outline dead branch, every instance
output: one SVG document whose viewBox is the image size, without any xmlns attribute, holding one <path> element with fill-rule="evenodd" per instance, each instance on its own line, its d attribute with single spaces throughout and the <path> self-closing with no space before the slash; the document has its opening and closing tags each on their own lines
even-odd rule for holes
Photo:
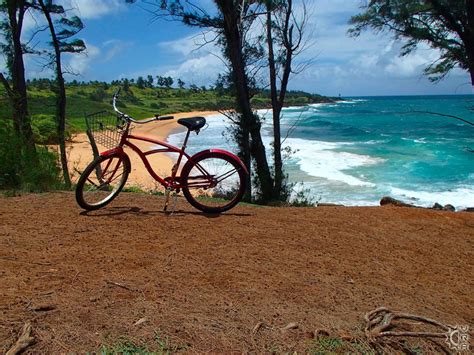
<svg viewBox="0 0 474 355">
<path fill-rule="evenodd" d="M 144 317 L 140 319 L 133 324 L 135 326 L 141 325 L 142 324 L 148 321 L 149 320 L 145 317 Z"/>
<path fill-rule="evenodd" d="M 106 280 L 105 282 L 108 284 L 122 288 L 132 292 L 137 292 L 137 290 L 130 287 L 124 284 L 112 281 Z"/>
<path fill-rule="evenodd" d="M 259 331 L 264 325 L 264 323 L 262 322 L 258 322 L 254 327 L 251 334 L 256 335 Z"/>
<path fill-rule="evenodd" d="M 50 311 L 56 309 L 56 306 L 51 304 L 41 304 L 34 306 L 30 308 L 32 311 L 39 312 L 45 312 Z"/>
<path fill-rule="evenodd" d="M 26 322 L 23 327 L 20 336 L 16 342 L 14 346 L 7 351 L 6 355 L 14 355 L 19 354 L 33 344 L 34 344 L 35 340 L 33 336 L 31 335 L 32 329 L 30 322 Z"/>
<path fill-rule="evenodd" d="M 297 329 L 299 327 L 298 323 L 294 322 L 291 322 L 284 326 L 285 327 L 279 328 L 283 331 L 291 330 L 293 329 Z"/>
</svg>

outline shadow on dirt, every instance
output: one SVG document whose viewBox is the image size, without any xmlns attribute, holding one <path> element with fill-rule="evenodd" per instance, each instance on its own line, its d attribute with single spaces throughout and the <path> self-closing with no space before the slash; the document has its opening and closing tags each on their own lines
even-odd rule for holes
<svg viewBox="0 0 474 355">
<path fill-rule="evenodd" d="M 226 212 L 222 214 L 211 214 L 202 212 L 194 211 L 185 211 L 179 209 L 173 212 L 165 212 L 161 210 L 145 210 L 139 207 L 132 207 L 119 206 L 115 207 L 111 207 L 95 211 L 84 211 L 80 212 L 80 216 L 95 217 L 110 217 L 129 214 L 140 216 L 147 216 L 162 215 L 170 218 L 177 217 L 181 217 L 185 216 L 190 215 L 202 216 L 208 218 L 218 218 L 228 216 L 238 216 L 240 217 L 251 216 L 251 214 L 245 213 L 238 213 Z"/>
</svg>

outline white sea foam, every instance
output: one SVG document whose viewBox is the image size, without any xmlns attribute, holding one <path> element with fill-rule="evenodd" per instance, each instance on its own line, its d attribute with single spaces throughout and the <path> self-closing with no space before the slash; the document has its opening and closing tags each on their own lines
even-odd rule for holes
<svg viewBox="0 0 474 355">
<path fill-rule="evenodd" d="M 434 203 L 438 203 L 444 206 L 446 204 L 453 204 L 457 209 L 461 209 L 474 206 L 474 187 L 470 186 L 466 186 L 464 187 L 460 187 L 449 191 L 423 191 L 419 190 L 415 191 L 392 187 L 391 192 L 392 196 L 404 200 L 408 199 L 413 201 L 415 205 L 427 207 L 432 207 Z"/>
<path fill-rule="evenodd" d="M 427 144 L 428 142 L 427 143 L 426 138 L 421 138 L 419 139 L 414 139 L 413 141 L 416 143 L 423 144 Z"/>
<path fill-rule="evenodd" d="M 383 162 L 383 159 L 368 156 L 338 151 L 334 150 L 346 144 L 344 143 L 339 143 L 325 142 L 293 138 L 287 140 L 288 145 L 297 152 L 294 155 L 301 170 L 312 176 L 345 183 L 352 186 L 374 186 L 371 182 L 365 181 L 358 177 L 353 176 L 343 171 L 354 168 L 364 166 L 377 164 Z"/>
<path fill-rule="evenodd" d="M 402 137 L 400 138 L 405 141 L 409 141 L 420 144 L 427 144 L 426 138 L 413 139 Z"/>
<path fill-rule="evenodd" d="M 373 145 L 380 144 L 384 144 L 388 142 L 387 140 L 371 140 L 367 141 L 358 143 L 360 144 Z"/>
<path fill-rule="evenodd" d="M 331 105 L 328 103 L 316 103 L 314 104 L 309 104 L 308 106 L 312 108 L 317 108 L 319 107 Z"/>
<path fill-rule="evenodd" d="M 290 172 L 290 179 L 294 176 L 295 181 L 301 181 L 301 171 L 311 176 L 304 184 L 310 187 L 315 197 L 322 197 L 321 202 L 341 203 L 347 205 L 377 205 L 381 196 L 387 195 L 422 206 L 430 207 L 436 202 L 443 205 L 448 203 L 452 204 L 458 209 L 474 205 L 474 185 L 457 186 L 451 190 L 441 188 L 437 191 L 431 191 L 426 187 L 416 191 L 394 187 L 385 183 L 396 185 L 396 181 L 387 181 L 375 183 L 362 175 L 353 175 L 358 167 L 376 165 L 385 161 L 381 158 L 341 151 L 346 146 L 356 144 L 347 142 L 327 142 L 308 140 L 297 138 L 289 138 L 285 141 L 284 146 L 289 146 L 297 152 L 291 157 L 294 164 Z M 190 155 L 207 147 L 216 147 L 235 151 L 235 145 L 227 141 L 223 134 L 230 125 L 230 120 L 221 114 L 217 114 L 206 117 L 209 126 L 200 133 L 199 137 L 193 136 L 190 140 L 189 151 Z M 264 144 L 267 148 L 268 160 L 272 162 L 271 155 L 271 110 L 261 110 L 262 114 L 266 112 L 267 118 L 264 122 L 262 131 Z M 285 112 L 283 122 L 291 122 L 300 119 L 301 115 L 312 113 L 290 111 Z M 173 144 L 180 145 L 184 137 L 184 133 L 170 135 L 168 141 Z M 357 144 L 380 144 L 387 143 L 389 135 L 381 134 L 386 139 L 372 140 Z M 427 143 L 424 139 L 417 143 Z M 466 181 L 472 181 L 471 175 Z M 294 170 L 297 165 L 299 170 Z"/>
</svg>

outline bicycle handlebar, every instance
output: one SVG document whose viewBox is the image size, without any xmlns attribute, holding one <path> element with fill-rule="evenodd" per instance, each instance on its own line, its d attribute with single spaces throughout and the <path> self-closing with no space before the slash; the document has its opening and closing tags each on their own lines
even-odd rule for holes
<svg viewBox="0 0 474 355">
<path fill-rule="evenodd" d="M 155 115 L 155 117 L 148 119 L 141 120 L 137 120 L 122 112 L 117 109 L 116 104 L 117 99 L 121 90 L 121 88 L 119 88 L 113 96 L 112 103 L 115 112 L 116 112 L 122 116 L 125 120 L 138 124 L 145 124 L 153 121 L 157 121 L 174 119 L 174 116 L 163 116 Z"/>
</svg>

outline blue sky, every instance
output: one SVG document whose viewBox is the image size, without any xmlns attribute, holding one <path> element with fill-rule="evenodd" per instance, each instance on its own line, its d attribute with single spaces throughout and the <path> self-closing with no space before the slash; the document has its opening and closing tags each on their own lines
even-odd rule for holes
<svg viewBox="0 0 474 355">
<path fill-rule="evenodd" d="M 376 35 L 368 32 L 356 39 L 347 37 L 348 19 L 359 11 L 361 0 L 307 0 L 313 14 L 307 24 L 313 45 L 302 55 L 301 60 L 311 60 L 313 64 L 302 73 L 291 79 L 290 88 L 328 95 L 358 96 L 373 95 L 446 94 L 471 94 L 468 74 L 458 69 L 454 70 L 447 79 L 438 84 L 432 84 L 421 73 L 426 64 L 436 57 L 436 52 L 428 48 L 422 48 L 408 57 L 400 58 L 397 54 L 401 44 L 396 42 L 388 34 Z M 78 36 L 86 41 L 88 49 L 87 55 L 77 55 L 67 59 L 72 70 L 80 74 L 76 79 L 110 81 L 124 77 L 133 78 L 149 75 L 167 75 L 184 80 L 187 84 L 206 85 L 212 84 L 224 67 L 218 55 L 218 48 L 211 45 L 195 50 L 203 40 L 200 30 L 187 27 L 180 23 L 154 19 L 141 4 L 129 5 L 123 0 L 59 0 L 67 8 L 71 8 L 80 15 L 86 27 Z M 35 58 L 27 58 L 28 77 L 49 77 L 50 73 L 40 68 Z M 205 8 L 212 9 L 212 0 L 196 0 Z M 33 28 L 35 21 L 29 17 L 26 30 Z"/>
</svg>

